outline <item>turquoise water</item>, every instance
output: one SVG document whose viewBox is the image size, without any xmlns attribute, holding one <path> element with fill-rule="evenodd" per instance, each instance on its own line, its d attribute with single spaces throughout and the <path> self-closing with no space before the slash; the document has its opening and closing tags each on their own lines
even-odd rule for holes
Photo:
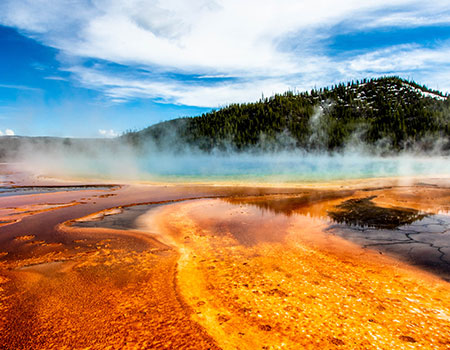
<svg viewBox="0 0 450 350">
<path fill-rule="evenodd" d="M 432 157 L 405 155 L 394 157 L 377 157 L 361 154 L 329 155 L 319 154 L 283 153 L 263 155 L 241 154 L 226 155 L 222 154 L 195 154 L 175 155 L 155 153 L 137 158 L 135 154 L 124 152 L 93 157 L 84 155 L 65 155 L 60 157 L 44 155 L 35 156 L 20 164 L 19 170 L 27 170 L 36 174 L 43 174 L 121 180 L 164 181 L 180 182 L 185 181 L 202 182 L 236 181 L 259 182 L 307 182 L 380 177 L 407 176 L 450 176 L 450 159 L 446 157 Z"/>
<path fill-rule="evenodd" d="M 428 176 L 433 175 L 450 176 L 450 159 L 443 157 L 414 157 L 410 156 L 396 157 L 379 157 L 339 155 L 337 156 L 317 155 L 298 156 L 291 154 L 268 156 L 253 156 L 249 155 L 231 156 L 206 156 L 165 157 L 144 159 L 139 162 L 139 174 L 141 179 L 165 180 L 220 181 L 220 180 L 293 182 L 298 181 L 317 181 L 396 176 Z"/>
</svg>

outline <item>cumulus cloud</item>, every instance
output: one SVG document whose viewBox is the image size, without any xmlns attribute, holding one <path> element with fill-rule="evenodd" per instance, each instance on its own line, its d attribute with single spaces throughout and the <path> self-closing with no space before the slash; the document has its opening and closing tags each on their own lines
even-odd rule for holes
<svg viewBox="0 0 450 350">
<path fill-rule="evenodd" d="M 63 63 L 72 76 L 86 86 L 100 90 L 112 101 L 119 103 L 135 98 L 150 98 L 173 103 L 202 106 L 212 106 L 251 99 L 292 88 L 303 89 L 371 75 L 422 71 L 432 69 L 437 62 L 448 65 L 443 59 L 449 52 L 449 43 L 438 43 L 432 48 L 425 48 L 418 45 L 399 45 L 374 52 L 356 52 L 351 59 L 330 54 L 326 45 L 334 34 L 358 32 L 375 28 L 428 26 L 450 24 L 450 5 L 447 0 L 437 0 L 430 3 L 414 0 L 382 0 L 374 2 L 354 0 L 331 1 L 327 0 L 306 1 L 290 0 L 226 0 L 193 0 L 188 2 L 180 0 L 128 0 L 63 1 L 51 2 L 40 0 L 4 0 L 0 5 L 0 23 L 15 27 L 45 44 L 61 50 Z M 197 78 L 195 82 L 185 80 L 188 75 Z"/>
<path fill-rule="evenodd" d="M 0 136 L 5 136 L 3 135 L 10 136 L 14 136 L 15 134 L 15 132 L 11 129 L 7 129 L 9 128 L 5 129 L 5 131 L 0 130 Z"/>
<path fill-rule="evenodd" d="M 104 137 L 117 137 L 118 135 L 119 134 L 112 129 L 99 129 L 98 131 L 101 136 Z"/>
</svg>

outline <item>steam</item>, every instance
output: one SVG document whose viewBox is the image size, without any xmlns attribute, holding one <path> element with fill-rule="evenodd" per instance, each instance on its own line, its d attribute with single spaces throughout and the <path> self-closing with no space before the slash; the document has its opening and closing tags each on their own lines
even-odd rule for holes
<svg viewBox="0 0 450 350">
<path fill-rule="evenodd" d="M 309 138 L 309 143 L 308 141 L 309 148 L 313 149 L 322 148 L 327 145 L 328 137 L 324 123 L 326 123 L 324 110 L 324 106 L 318 106 L 309 121 L 309 128 L 312 132 Z"/>
<path fill-rule="evenodd" d="M 177 143 L 176 136 L 165 140 L 163 148 L 149 141 L 139 147 L 132 146 L 122 138 L 81 140 L 73 139 L 19 139 L 16 149 L 8 154 L 9 161 L 13 161 L 18 170 L 30 172 L 37 175 L 76 178 L 94 178 L 119 181 L 190 181 L 199 182 L 216 181 L 271 182 L 275 183 L 286 182 L 323 181 L 341 179 L 401 176 L 450 176 L 450 159 L 440 151 L 447 140 L 435 140 L 433 149 L 425 154 L 413 148 L 398 154 L 385 155 L 383 143 L 370 148 L 358 140 L 357 136 L 353 135 L 344 151 L 332 153 L 300 150 L 293 147 L 293 140 L 286 132 L 277 136 L 277 143 L 284 147 L 274 147 L 263 134 L 257 147 L 244 152 L 235 152 L 232 148 L 203 152 L 196 148 Z M 313 127 L 320 127 L 322 112 L 318 110 L 317 115 L 311 122 Z M 316 144 L 323 141 L 320 131 L 310 140 L 310 144 Z M 170 143 L 176 151 L 169 149 Z"/>
</svg>

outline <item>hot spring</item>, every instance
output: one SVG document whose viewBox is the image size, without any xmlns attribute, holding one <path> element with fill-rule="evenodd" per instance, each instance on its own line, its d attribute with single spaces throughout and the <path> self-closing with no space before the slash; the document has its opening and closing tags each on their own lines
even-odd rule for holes
<svg viewBox="0 0 450 350">
<path fill-rule="evenodd" d="M 422 156 L 406 155 L 386 157 L 357 154 L 340 154 L 330 155 L 326 154 L 288 153 L 264 154 L 218 154 L 188 153 L 180 155 L 157 153 L 152 153 L 138 156 L 127 152 L 114 154 L 88 155 L 64 154 L 59 155 L 35 154 L 20 163 L 19 169 L 45 175 L 87 177 L 127 180 L 175 182 L 208 182 L 215 181 L 264 182 L 319 182 L 336 180 L 407 176 L 431 176 L 446 177 L 450 176 L 450 158 L 442 156 Z"/>
</svg>

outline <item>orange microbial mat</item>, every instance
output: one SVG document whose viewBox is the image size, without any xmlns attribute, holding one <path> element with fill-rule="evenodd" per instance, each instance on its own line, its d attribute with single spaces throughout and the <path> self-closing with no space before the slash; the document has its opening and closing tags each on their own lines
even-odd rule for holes
<svg viewBox="0 0 450 350">
<path fill-rule="evenodd" d="M 446 179 L 412 179 L 408 182 L 391 179 L 312 186 L 285 186 L 137 185 L 71 185 L 47 187 L 42 184 L 8 190 L 8 194 L 0 197 L 0 349 L 450 349 L 450 189 Z"/>
</svg>

